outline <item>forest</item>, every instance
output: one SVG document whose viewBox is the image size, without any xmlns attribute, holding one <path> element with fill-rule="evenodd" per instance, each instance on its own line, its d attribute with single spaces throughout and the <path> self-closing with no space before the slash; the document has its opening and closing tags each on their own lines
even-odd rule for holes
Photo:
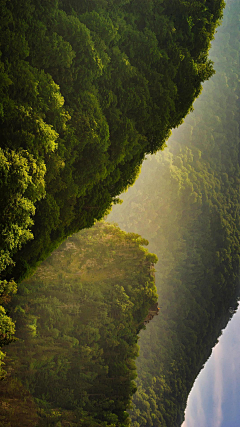
<svg viewBox="0 0 240 427">
<path fill-rule="evenodd" d="M 239 212 L 239 39 L 240 6 L 236 0 L 227 3 L 222 24 L 224 0 L 79 0 L 0 0 L 0 55 L 0 230 L 0 347 L 4 347 L 0 354 L 0 423 L 7 427 L 128 427 L 179 427 L 183 420 L 187 397 L 195 379 L 236 307 L 238 294 L 240 221 Z M 159 300 L 160 314 L 152 320 L 145 331 L 144 321 L 151 306 Z M 100 221 L 114 206 L 109 219 L 123 228 Z M 220 22 L 216 41 L 209 60 L 210 43 Z M 148 243 L 149 239 L 151 254 L 141 246 Z M 193 111 L 193 102 L 201 94 Z"/>
<path fill-rule="evenodd" d="M 140 333 L 140 355 L 137 362 L 138 377 L 137 382 L 138 390 L 133 400 L 136 408 L 132 411 L 132 426 L 163 427 L 181 426 L 188 395 L 199 372 L 210 355 L 213 347 L 236 307 L 239 291 L 240 193 L 240 166 L 239 99 L 240 95 L 239 72 L 240 31 L 239 26 L 240 6 L 237 0 L 227 4 L 222 25 L 219 29 L 211 51 L 211 57 L 214 61 L 216 74 L 204 87 L 201 95 L 194 105 L 194 111 L 186 119 L 184 125 L 174 132 L 165 150 L 147 159 L 143 165 L 141 174 L 134 186 L 121 196 L 123 203 L 120 207 L 116 207 L 107 219 L 117 222 L 122 229 L 133 231 L 147 237 L 150 250 L 157 254 L 159 261 L 156 267 L 156 282 L 162 314 L 150 324 L 147 333 Z"/>
<path fill-rule="evenodd" d="M 15 342 L 6 348 L 7 355 L 5 361 L 8 374 L 1 384 L 0 425 L 12 427 L 56 426 L 103 427 L 123 427 L 129 425 L 127 409 L 136 390 L 134 380 L 136 376 L 135 360 L 138 354 L 138 334 L 141 329 L 145 329 L 144 321 L 149 309 L 157 300 L 153 264 L 157 262 L 157 257 L 146 250 L 142 245 L 148 245 L 147 241 L 136 234 L 123 232 L 116 226 L 100 222 L 89 230 L 84 230 L 68 239 L 40 266 L 32 277 L 19 285 L 18 295 L 14 297 L 11 306 L 11 314 L 17 329 Z"/>
<path fill-rule="evenodd" d="M 68 235 L 93 225 L 94 221 L 102 218 L 116 200 L 116 196 L 134 182 L 146 153 L 152 153 L 162 148 L 172 128 L 178 126 L 191 108 L 193 102 L 201 90 L 201 83 L 213 74 L 213 64 L 208 58 L 209 45 L 221 17 L 224 4 L 223 0 L 180 1 L 158 0 L 53 0 L 2 0 L 0 4 L 1 27 L 0 34 L 1 57 L 0 61 L 0 91 L 1 95 L 0 120 L 1 161 L 0 165 L 1 235 L 1 254 L 0 265 L 3 279 L 19 282 L 32 273 L 38 264 L 46 258 Z"/>
</svg>

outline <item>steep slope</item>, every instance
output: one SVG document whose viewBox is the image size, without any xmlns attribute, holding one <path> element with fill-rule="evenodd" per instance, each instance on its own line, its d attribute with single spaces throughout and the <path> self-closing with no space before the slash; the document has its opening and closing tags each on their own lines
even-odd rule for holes
<svg viewBox="0 0 240 427">
<path fill-rule="evenodd" d="M 142 172 L 134 187 L 121 196 L 125 203 L 115 208 L 109 219 L 115 221 L 124 229 L 140 233 L 149 239 L 151 249 L 159 258 L 156 275 L 156 283 L 162 307 L 161 314 L 153 324 L 149 325 L 148 334 L 142 334 L 140 342 L 140 356 L 138 360 L 139 388 L 134 400 L 136 407 L 132 414 L 133 426 L 166 426 L 171 427 L 181 425 L 188 394 L 199 371 L 209 356 L 223 328 L 231 316 L 232 308 L 236 308 L 236 301 L 239 289 L 240 206 L 239 129 L 239 24 L 240 10 L 238 0 L 227 3 L 223 24 L 219 30 L 210 56 L 215 61 L 216 75 L 205 85 L 200 98 L 195 105 L 195 111 L 189 115 L 182 127 L 175 131 L 165 151 L 147 159 L 142 168 Z"/>
<path fill-rule="evenodd" d="M 101 222 L 89 230 L 85 230 L 71 237 L 55 251 L 37 270 L 32 278 L 19 284 L 19 293 L 13 300 L 11 314 L 16 323 L 16 342 L 7 347 L 6 367 L 8 374 L 1 384 L 0 422 L 11 427 L 55 426 L 104 427 L 125 426 L 129 425 L 127 410 L 130 404 L 132 395 L 136 390 L 134 380 L 136 376 L 135 359 L 138 353 L 137 335 L 144 326 L 144 321 L 149 309 L 157 300 L 153 264 L 158 259 L 141 246 L 149 243 L 138 235 L 121 231 L 118 227 Z M 24 404 L 27 400 L 29 404 L 29 408 Z"/>
<path fill-rule="evenodd" d="M 191 107 L 192 103 L 201 90 L 201 82 L 211 77 L 213 70 L 207 56 L 209 45 L 222 14 L 223 0 L 174 1 L 164 0 L 90 0 L 47 1 L 33 0 L 2 0 L 0 5 L 1 25 L 0 33 L 1 55 L 0 71 L 1 75 L 0 133 L 1 147 L 0 153 L 1 247 L 1 270 L 7 269 L 5 276 L 9 279 L 21 280 L 67 236 L 83 228 L 92 226 L 95 219 L 100 219 L 122 191 L 133 183 L 146 153 L 154 152 L 162 147 L 172 128 L 178 126 Z"/>
</svg>

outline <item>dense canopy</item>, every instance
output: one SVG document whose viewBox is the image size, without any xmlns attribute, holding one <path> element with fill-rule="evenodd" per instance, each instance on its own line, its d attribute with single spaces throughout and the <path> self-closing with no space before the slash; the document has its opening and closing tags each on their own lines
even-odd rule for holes
<svg viewBox="0 0 240 427">
<path fill-rule="evenodd" d="M 222 14 L 223 0 L 174 1 L 164 0 L 64 0 L 60 1 L 34 0 L 2 0 L 0 4 L 1 27 L 0 32 L 1 57 L 0 68 L 1 79 L 0 130 L 1 149 L 0 153 L 1 247 L 1 269 L 8 267 L 6 277 L 18 280 L 30 272 L 31 268 L 41 261 L 68 235 L 80 229 L 91 226 L 95 219 L 100 219 L 122 191 L 133 183 L 146 153 L 154 152 L 162 147 L 172 128 L 178 126 L 191 107 L 193 101 L 200 92 L 202 82 L 213 74 L 212 64 L 207 57 L 210 42 Z M 22 246 L 22 250 L 12 261 L 12 257 Z"/>
<path fill-rule="evenodd" d="M 201 96 L 196 102 L 194 112 L 190 114 L 181 128 L 174 132 L 167 149 L 147 159 L 142 168 L 142 172 L 135 185 L 127 193 L 122 195 L 123 203 L 120 207 L 116 206 L 110 217 L 124 229 L 140 233 L 148 238 L 151 250 L 157 254 L 159 262 L 156 266 L 156 282 L 162 314 L 149 326 L 148 333 L 141 334 L 138 364 L 138 390 L 134 398 L 135 408 L 132 414 L 132 425 L 136 427 L 181 426 L 187 398 L 196 377 L 209 356 L 213 347 L 236 307 L 239 295 L 240 237 L 240 168 L 239 99 L 240 95 L 239 72 L 240 31 L 239 27 L 240 5 L 238 0 L 234 0 L 226 6 L 224 19 L 213 45 L 211 56 L 215 62 L 216 74 L 204 87 Z"/>
<path fill-rule="evenodd" d="M 172 128 L 177 127 L 189 111 L 195 98 L 200 94 L 202 82 L 213 74 L 212 62 L 208 60 L 208 50 L 217 25 L 222 15 L 224 0 L 53 0 L 0 0 L 1 25 L 0 30 L 0 189 L 0 302 L 4 307 L 16 292 L 16 283 L 27 277 L 67 236 L 81 229 L 90 227 L 106 213 L 122 191 L 133 184 L 145 155 L 163 148 Z M 15 326 L 5 308 L 0 305 L 0 344 L 5 345 L 13 339 Z M 134 387 L 131 381 L 126 389 L 127 396 L 122 407 L 111 409 L 109 417 L 102 415 L 100 422 L 114 423 L 119 415 L 119 422 L 125 423 L 123 406 L 127 406 Z M 48 400 L 44 398 L 45 389 L 38 395 L 34 376 L 43 365 L 38 360 L 33 362 L 32 394 L 43 402 L 44 415 Z M 35 405 L 28 391 L 15 381 L 9 383 L 16 392 L 15 398 L 22 394 L 34 413 Z M 30 310 L 23 322 L 27 339 L 35 330 L 34 315 Z M 69 394 L 69 405 L 88 418 L 79 402 L 74 401 L 75 390 Z M 55 378 L 56 388 L 63 379 L 52 373 L 50 360 L 45 373 Z M 127 304 L 125 290 L 117 289 L 122 298 L 120 306 Z M 21 285 L 26 293 L 18 314 L 25 310 L 25 297 L 28 292 L 27 286 Z M 73 347 L 76 343 L 67 336 L 63 345 Z M 30 290 L 38 301 L 37 289 L 33 283 Z M 60 406 L 53 389 L 51 397 L 56 405 Z M 181 173 L 176 170 L 175 185 L 179 181 Z M 135 329 L 129 340 L 133 343 L 137 333 Z M 51 302 L 56 307 L 58 297 L 54 295 Z M 52 292 L 49 282 L 44 292 Z M 143 312 L 138 312 L 139 320 L 144 319 Z M 58 334 L 52 324 L 53 333 Z M 23 413 L 26 407 L 20 405 Z M 68 333 L 72 326 L 67 325 Z"/>
<path fill-rule="evenodd" d="M 0 424 L 12 427 L 56 426 L 89 427 L 124 427 L 129 425 L 127 410 L 136 387 L 134 381 L 136 374 L 135 359 L 138 355 L 137 334 L 144 326 L 144 321 L 149 309 L 157 300 L 153 265 L 157 260 L 156 256 L 148 252 L 144 247 L 148 242 L 136 234 L 123 232 L 116 226 L 101 222 L 89 230 L 84 230 L 68 239 L 40 266 L 32 277 L 19 285 L 18 295 L 13 299 L 11 312 L 17 328 L 17 341 L 7 347 L 6 367 L 8 374 L 1 383 Z M 29 405 L 25 406 L 27 400 Z"/>
<path fill-rule="evenodd" d="M 204 86 L 202 94 L 195 104 L 195 111 L 189 115 L 182 127 L 175 131 L 165 151 L 148 158 L 136 183 L 127 193 L 122 195 L 123 205 L 115 207 L 109 218 L 118 223 L 123 229 L 139 233 L 148 238 L 151 250 L 157 254 L 159 262 L 156 266 L 156 282 L 162 314 L 149 327 L 147 334 L 143 333 L 140 340 L 140 356 L 138 360 L 138 390 L 134 398 L 135 406 L 132 416 L 132 427 L 181 427 L 187 398 L 196 377 L 209 356 L 220 334 L 236 307 L 239 294 L 240 242 L 240 169 L 239 98 L 240 94 L 239 71 L 240 31 L 239 27 L 240 5 L 238 0 L 234 0 L 227 4 L 223 23 L 219 30 L 211 52 L 216 68 L 216 75 Z"/>
</svg>

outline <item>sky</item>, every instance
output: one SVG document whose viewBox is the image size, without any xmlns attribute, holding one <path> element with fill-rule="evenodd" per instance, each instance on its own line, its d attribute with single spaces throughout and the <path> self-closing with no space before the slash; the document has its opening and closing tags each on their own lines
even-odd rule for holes
<svg viewBox="0 0 240 427">
<path fill-rule="evenodd" d="M 185 416 L 185 420 L 181 427 L 240 427 L 240 333 L 240 307 L 238 310 L 231 320 L 221 336 L 212 353 L 196 380 L 189 396 Z"/>
<path fill-rule="evenodd" d="M 190 394 L 188 398 L 188 402 L 185 414 L 185 420 L 181 427 L 240 427 L 240 307 L 237 312 L 233 317 L 224 331 L 207 362 L 197 378 Z M 217 42 L 218 33 L 215 38 Z M 226 2 L 230 4 L 230 0 Z"/>
</svg>

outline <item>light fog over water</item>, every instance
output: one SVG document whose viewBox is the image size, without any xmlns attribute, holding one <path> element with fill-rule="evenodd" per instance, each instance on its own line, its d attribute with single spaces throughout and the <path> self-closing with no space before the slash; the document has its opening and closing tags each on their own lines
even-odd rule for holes
<svg viewBox="0 0 240 427">
<path fill-rule="evenodd" d="M 212 353 L 196 380 L 189 396 L 185 416 L 185 420 L 181 427 L 239 427 L 240 423 L 240 407 L 239 403 L 240 389 L 240 337 L 239 333 L 240 329 L 240 309 L 239 307 L 214 348 Z"/>
</svg>

